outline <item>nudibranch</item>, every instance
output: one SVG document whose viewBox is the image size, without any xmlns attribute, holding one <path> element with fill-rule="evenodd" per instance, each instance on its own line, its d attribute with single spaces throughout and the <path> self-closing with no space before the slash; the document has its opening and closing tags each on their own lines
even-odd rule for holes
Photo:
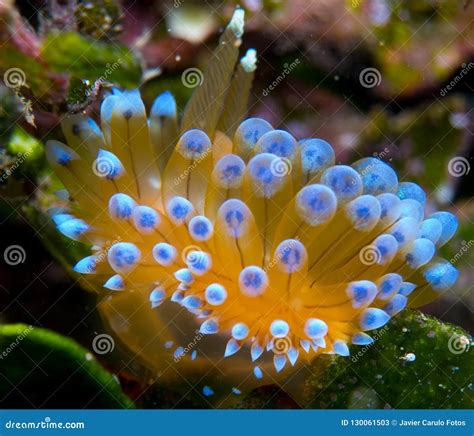
<svg viewBox="0 0 474 436">
<path fill-rule="evenodd" d="M 61 123 L 68 145 L 53 140 L 47 143 L 47 158 L 67 190 L 66 206 L 52 216 L 58 230 L 68 237 L 91 245 L 92 253 L 73 267 L 100 290 L 102 311 L 117 336 L 152 367 L 162 372 L 168 368 L 194 365 L 220 370 L 201 392 L 212 396 L 219 388 L 216 381 L 228 376 L 234 393 L 238 393 L 246 380 L 251 384 L 270 383 L 287 371 L 326 352 L 348 357 L 351 345 L 364 346 L 373 342 L 370 331 L 381 327 L 408 305 L 414 307 L 425 304 L 455 283 L 458 273 L 451 263 L 436 256 L 436 250 L 450 239 L 457 229 L 457 218 L 449 212 L 435 212 L 425 216 L 426 195 L 420 185 L 399 181 L 393 168 L 376 157 L 364 158 L 350 165 L 336 164 L 336 153 L 326 141 L 317 138 L 299 139 L 259 118 L 243 118 L 256 63 L 256 51 L 250 50 L 237 62 L 243 26 L 243 10 L 237 9 L 179 123 L 176 101 L 168 91 L 156 97 L 148 116 L 138 90 L 112 90 L 101 103 L 100 127 L 86 114 L 67 115 Z"/>
</svg>

